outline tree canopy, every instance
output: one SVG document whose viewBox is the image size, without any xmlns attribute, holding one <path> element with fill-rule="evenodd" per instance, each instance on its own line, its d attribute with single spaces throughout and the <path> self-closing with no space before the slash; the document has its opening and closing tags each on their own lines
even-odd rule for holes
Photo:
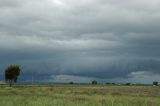
<svg viewBox="0 0 160 106">
<path fill-rule="evenodd" d="M 14 64 L 12 64 L 8 66 L 5 70 L 5 80 L 8 81 L 9 81 L 10 85 L 11 86 L 14 81 L 16 83 L 21 70 L 19 66 L 20 65 Z"/>
</svg>

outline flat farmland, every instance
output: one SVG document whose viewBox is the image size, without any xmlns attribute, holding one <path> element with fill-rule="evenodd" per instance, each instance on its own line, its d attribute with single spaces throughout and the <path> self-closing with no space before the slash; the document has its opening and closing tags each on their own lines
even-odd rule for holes
<svg viewBox="0 0 160 106">
<path fill-rule="evenodd" d="M 13 87 L 8 87 L 8 85 L 0 85 L 0 106 L 160 106 L 160 87 L 158 86 L 123 86 L 93 85 L 13 85 Z"/>
</svg>

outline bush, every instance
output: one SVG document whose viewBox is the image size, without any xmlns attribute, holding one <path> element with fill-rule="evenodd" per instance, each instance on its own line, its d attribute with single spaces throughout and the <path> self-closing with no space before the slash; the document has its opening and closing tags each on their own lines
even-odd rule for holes
<svg viewBox="0 0 160 106">
<path fill-rule="evenodd" d="M 104 83 L 107 85 L 111 85 L 111 83 L 109 82 Z"/>
<path fill-rule="evenodd" d="M 124 84 L 128 86 L 132 84 L 130 83 L 126 83 L 127 84 Z"/>
<path fill-rule="evenodd" d="M 97 84 L 97 82 L 98 81 L 94 80 L 93 79 L 92 84 Z"/>
<path fill-rule="evenodd" d="M 156 81 L 154 81 L 153 84 L 154 86 L 158 86 L 158 82 Z"/>
<path fill-rule="evenodd" d="M 69 84 L 75 84 L 73 82 L 69 82 Z"/>
</svg>

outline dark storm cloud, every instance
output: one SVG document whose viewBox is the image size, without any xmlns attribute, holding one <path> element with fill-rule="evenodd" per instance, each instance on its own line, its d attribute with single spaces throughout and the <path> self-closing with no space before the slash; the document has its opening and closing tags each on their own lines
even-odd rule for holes
<svg viewBox="0 0 160 106">
<path fill-rule="evenodd" d="M 113 0 L 83 0 L 79 1 L 73 0 L 14 0 L 11 1 L 7 0 L 0 0 L 0 63 L 1 61 L 0 69 L 3 71 L 7 64 L 16 63 L 21 64 L 23 71 L 23 76 L 33 74 L 36 76 L 45 76 L 45 79 L 50 79 L 52 75 L 69 75 L 85 77 L 106 78 L 112 79 L 113 78 L 122 78 L 127 79 L 132 74 L 142 72 L 156 73 L 160 74 L 159 69 L 160 71 L 160 29 L 159 31 L 160 23 L 159 19 L 160 17 L 159 9 L 160 1 L 156 0 L 150 1 L 152 0 L 119 0 L 121 1 Z"/>
</svg>

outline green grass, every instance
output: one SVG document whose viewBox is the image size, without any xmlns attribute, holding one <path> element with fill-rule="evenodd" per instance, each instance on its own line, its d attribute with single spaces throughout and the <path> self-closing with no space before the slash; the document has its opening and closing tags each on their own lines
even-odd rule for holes
<svg viewBox="0 0 160 106">
<path fill-rule="evenodd" d="M 160 106 L 160 87 L 146 86 L 112 86 L 92 85 L 42 85 L 36 85 L 32 86 L 26 85 L 15 85 L 11 88 L 6 85 L 0 85 L 0 106 Z"/>
</svg>

